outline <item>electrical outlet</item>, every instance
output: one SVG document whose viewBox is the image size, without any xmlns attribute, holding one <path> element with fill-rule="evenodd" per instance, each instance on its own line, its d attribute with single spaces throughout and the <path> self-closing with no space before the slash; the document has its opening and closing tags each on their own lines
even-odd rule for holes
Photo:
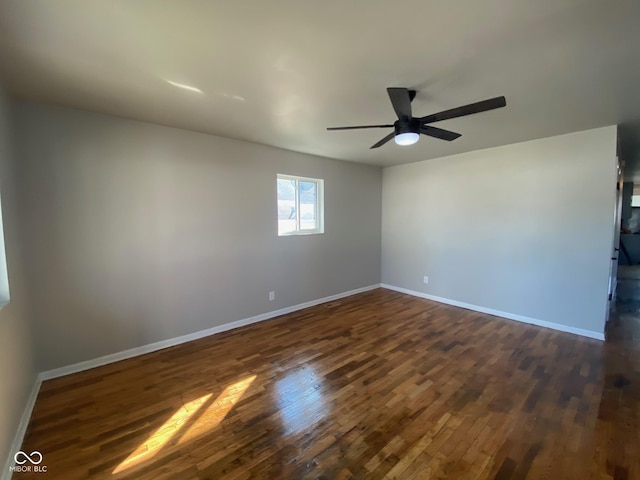
<svg viewBox="0 0 640 480">
<path fill-rule="evenodd" d="M 423 278 L 423 282 L 424 284 L 428 284 L 429 282 L 429 278 L 428 276 L 424 276 Z"/>
<path fill-rule="evenodd" d="M 269 293 L 269 301 L 274 301 L 275 299 L 275 293 L 276 292 L 272 291 L 270 292 Z"/>
</svg>

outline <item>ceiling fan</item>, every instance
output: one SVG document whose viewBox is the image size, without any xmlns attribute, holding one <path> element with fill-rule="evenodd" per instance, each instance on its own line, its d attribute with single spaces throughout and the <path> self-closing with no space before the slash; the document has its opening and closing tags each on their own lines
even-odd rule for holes
<svg viewBox="0 0 640 480">
<path fill-rule="evenodd" d="M 338 127 L 330 127 L 326 130 L 344 130 L 378 128 L 394 128 L 394 131 L 370 147 L 372 149 L 380 147 L 393 138 L 398 145 L 410 145 L 417 142 L 421 134 L 448 141 L 452 141 L 461 136 L 461 134 L 428 125 L 432 123 L 500 108 L 506 106 L 506 100 L 504 96 L 497 97 L 459 107 L 422 117 L 412 117 L 411 103 L 415 97 L 417 91 L 404 88 L 387 88 L 388 96 L 399 119 L 392 124 Z"/>
</svg>

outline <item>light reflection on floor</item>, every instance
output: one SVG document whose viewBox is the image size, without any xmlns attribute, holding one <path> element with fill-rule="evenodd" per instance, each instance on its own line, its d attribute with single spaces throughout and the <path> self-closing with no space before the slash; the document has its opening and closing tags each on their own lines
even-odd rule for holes
<svg viewBox="0 0 640 480">
<path fill-rule="evenodd" d="M 302 431 L 314 425 L 329 413 L 330 406 L 324 397 L 322 379 L 311 366 L 306 366 L 291 372 L 275 383 L 278 399 L 278 403 L 285 434 L 289 434 Z"/>
</svg>

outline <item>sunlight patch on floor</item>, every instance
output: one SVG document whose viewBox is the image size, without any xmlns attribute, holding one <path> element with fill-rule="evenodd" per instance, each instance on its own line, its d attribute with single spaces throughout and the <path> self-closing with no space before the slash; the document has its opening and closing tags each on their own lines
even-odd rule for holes
<svg viewBox="0 0 640 480">
<path fill-rule="evenodd" d="M 227 387 L 206 409 L 188 429 L 180 439 L 179 444 L 183 443 L 197 437 L 218 426 L 237 402 L 239 401 L 255 379 L 257 375 L 253 375 L 245 378 Z"/>
<path fill-rule="evenodd" d="M 212 394 L 206 394 L 184 405 L 142 444 L 113 470 L 112 474 L 117 474 L 154 457 L 157 453 L 183 429 L 188 422 L 194 419 L 196 414 L 201 410 L 200 414 L 186 430 L 179 440 L 180 444 L 197 437 L 218 426 L 237 402 L 239 401 L 255 379 L 256 374 L 245 378 L 226 387 L 214 401 L 210 402 Z"/>
<path fill-rule="evenodd" d="M 210 398 L 213 394 L 207 394 L 184 405 L 169 419 L 129 456 L 124 461 L 120 463 L 112 473 L 116 474 L 129 468 L 153 457 L 181 428 Z"/>
</svg>

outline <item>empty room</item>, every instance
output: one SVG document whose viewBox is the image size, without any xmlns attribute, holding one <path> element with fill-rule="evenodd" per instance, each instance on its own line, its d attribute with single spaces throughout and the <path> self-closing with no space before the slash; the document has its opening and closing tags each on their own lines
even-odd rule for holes
<svg viewBox="0 0 640 480">
<path fill-rule="evenodd" d="M 632 280 L 617 277 L 633 271 L 635 181 L 640 181 L 640 3 L 636 0 L 485 1 L 331 1 L 2 0 L 0 8 L 0 479 L 82 480 L 296 479 L 640 479 L 640 302 L 625 294 Z"/>
</svg>

